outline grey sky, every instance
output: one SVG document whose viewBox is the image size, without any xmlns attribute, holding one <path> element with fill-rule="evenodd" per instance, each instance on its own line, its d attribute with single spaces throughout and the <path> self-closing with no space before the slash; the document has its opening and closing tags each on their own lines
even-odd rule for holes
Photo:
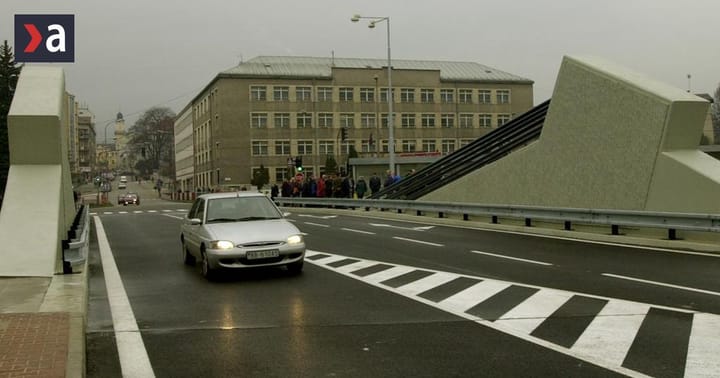
<svg viewBox="0 0 720 378">
<path fill-rule="evenodd" d="M 65 65 L 67 89 L 96 114 L 99 137 L 103 136 L 103 126 L 122 110 L 130 126 L 143 111 L 154 105 L 168 106 L 177 112 L 217 73 L 258 55 L 330 56 L 386 58 L 386 25 L 370 30 L 365 23 L 350 23 L 350 17 L 356 13 L 369 16 L 390 16 L 392 58 L 478 62 L 534 80 L 535 104 L 551 97 L 562 56 L 568 54 L 587 54 L 600 56 L 682 89 L 688 89 L 688 73 L 692 92 L 712 93 L 720 82 L 720 47 L 718 40 L 720 1 L 716 0 L 518 0 L 512 1 L 460 0 L 265 0 L 261 1 L 209 0 L 190 2 L 163 0 L 131 0 L 119 1 L 91 0 L 1 0 L 0 5 L 0 40 L 14 41 L 14 14 L 52 13 L 75 13 L 76 33 L 76 63 Z"/>
</svg>

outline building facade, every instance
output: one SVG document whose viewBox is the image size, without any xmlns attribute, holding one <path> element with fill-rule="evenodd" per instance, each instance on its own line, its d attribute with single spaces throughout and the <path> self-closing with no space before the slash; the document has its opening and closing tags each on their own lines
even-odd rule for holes
<svg viewBox="0 0 720 378">
<path fill-rule="evenodd" d="M 188 105 L 180 112 L 175 121 L 174 126 L 174 145 L 177 188 L 184 192 L 191 192 L 196 190 L 194 183 L 193 126 L 193 119 L 192 106 Z"/>
<path fill-rule="evenodd" d="M 78 110 L 77 116 L 78 164 L 78 170 L 82 179 L 89 183 L 92 178 L 96 166 L 96 142 L 95 119 L 94 115 L 89 109 L 80 107 Z"/>
<path fill-rule="evenodd" d="M 301 158 L 305 174 L 323 174 L 329 156 L 342 166 L 354 149 L 359 157 L 388 158 L 388 79 L 386 62 L 378 59 L 348 59 L 301 57 L 257 57 L 219 74 L 190 102 L 191 119 L 182 122 L 192 125 L 194 184 L 196 188 L 239 187 L 249 184 L 255 172 L 262 168 L 268 170 L 270 183 L 279 182 L 295 173 L 294 158 Z M 393 126 L 396 155 L 430 154 L 440 156 L 450 153 L 511 120 L 515 116 L 533 107 L 533 84 L 531 80 L 476 63 L 399 60 L 394 60 L 392 70 Z M 176 136 L 181 125 L 176 121 Z"/>
</svg>

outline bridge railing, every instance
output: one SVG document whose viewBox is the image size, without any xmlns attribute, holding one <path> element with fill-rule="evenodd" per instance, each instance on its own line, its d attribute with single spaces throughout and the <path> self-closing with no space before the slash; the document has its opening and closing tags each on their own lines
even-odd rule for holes
<svg viewBox="0 0 720 378">
<path fill-rule="evenodd" d="M 621 227 L 640 227 L 664 229 L 668 231 L 668 239 L 677 240 L 677 230 L 720 233 L 720 214 L 682 213 L 580 208 L 571 208 L 463 203 L 398 200 L 323 198 L 291 197 L 276 197 L 275 202 L 281 206 L 296 206 L 364 209 L 368 211 L 375 209 L 383 211 L 414 212 L 418 215 L 436 214 L 441 218 L 451 214 L 462 215 L 464 220 L 469 220 L 469 216 L 485 216 L 490 218 L 492 223 L 498 223 L 499 218 L 511 218 L 523 220 L 526 227 L 531 227 L 534 221 L 550 221 L 562 223 L 565 230 L 571 231 L 574 224 L 609 226 L 612 235 L 619 235 Z"/>
</svg>

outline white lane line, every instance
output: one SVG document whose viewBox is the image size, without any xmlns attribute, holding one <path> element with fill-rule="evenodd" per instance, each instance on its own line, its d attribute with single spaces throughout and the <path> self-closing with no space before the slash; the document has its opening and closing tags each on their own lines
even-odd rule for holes
<svg viewBox="0 0 720 378">
<path fill-rule="evenodd" d="M 149 210 L 146 212 L 151 213 L 157 213 L 157 210 Z"/>
<path fill-rule="evenodd" d="M 366 231 L 353 229 L 345 228 L 341 228 L 341 230 L 346 231 L 358 233 L 362 234 L 375 235 L 375 233 L 373 232 Z"/>
<path fill-rule="evenodd" d="M 717 355 L 720 355 L 720 316 L 709 314 L 694 314 L 687 355 L 685 371 L 685 377 L 707 377 L 716 376 L 720 370 L 720 360 Z"/>
<path fill-rule="evenodd" d="M 329 225 L 313 223 L 309 222 L 304 222 L 304 224 L 314 226 L 327 228 L 330 227 Z"/>
<path fill-rule="evenodd" d="M 366 268 L 372 266 L 376 265 L 377 263 L 373 261 L 363 260 L 347 265 L 337 268 L 337 270 L 341 272 L 345 272 L 349 273 L 358 270 Z"/>
<path fill-rule="evenodd" d="M 185 218 L 178 216 L 171 215 L 169 214 L 163 214 L 164 216 L 176 219 L 182 220 Z"/>
<path fill-rule="evenodd" d="M 398 291 L 407 295 L 416 295 L 451 281 L 457 277 L 457 275 L 448 273 L 435 273 L 431 275 L 397 288 Z"/>
<path fill-rule="evenodd" d="M 496 281 L 490 281 L 486 280 L 478 283 L 445 299 L 438 303 L 439 308 L 448 309 L 452 311 L 465 313 L 469 309 L 507 288 L 512 285 L 508 283 Z"/>
<path fill-rule="evenodd" d="M 145 346 L 125 290 L 100 218 L 95 215 L 94 220 L 96 228 L 98 243 L 112 318 L 119 358 L 123 377 L 155 377 Z"/>
<path fill-rule="evenodd" d="M 136 210 L 132 212 L 136 214 L 143 213 L 143 211 L 141 210 Z"/>
<path fill-rule="evenodd" d="M 584 355 L 597 356 L 619 366 L 622 364 L 650 308 L 649 305 L 614 300 L 607 303 L 573 345 L 570 350 Z"/>
<path fill-rule="evenodd" d="M 490 256 L 500 258 L 508 259 L 535 264 L 547 266 L 552 266 L 553 264 L 540 261 L 526 259 L 508 256 L 474 250 L 469 251 L 472 253 Z"/>
<path fill-rule="evenodd" d="M 119 214 L 126 214 L 129 212 L 125 211 L 119 211 Z"/>
<path fill-rule="evenodd" d="M 416 268 L 404 266 L 394 266 L 394 267 L 372 274 L 367 276 L 363 278 L 364 281 L 372 283 L 379 283 L 402 275 L 410 272 L 416 270 Z"/>
<path fill-rule="evenodd" d="M 707 290 L 670 284 L 656 281 L 653 281 L 636 278 L 608 273 L 602 273 L 603 276 L 627 280 L 649 284 L 660 286 L 668 287 L 678 289 L 712 295 L 716 296 L 720 296 L 720 292 L 716 292 Z"/>
<path fill-rule="evenodd" d="M 442 247 L 445 245 L 429 242 L 412 239 L 400 237 L 398 237 L 397 236 L 392 238 L 396 239 L 411 242 L 416 243 L 433 246 L 438 247 Z"/>
<path fill-rule="evenodd" d="M 501 319 L 496 320 L 495 323 L 525 334 L 530 334 L 547 318 L 570 299 L 573 295 L 572 293 L 550 289 L 542 289 L 523 302 L 503 315 Z"/>
</svg>

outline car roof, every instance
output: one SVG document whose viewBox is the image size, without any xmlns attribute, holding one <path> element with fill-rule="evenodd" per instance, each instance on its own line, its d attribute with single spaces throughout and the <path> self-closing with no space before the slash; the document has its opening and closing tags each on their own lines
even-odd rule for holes
<svg viewBox="0 0 720 378">
<path fill-rule="evenodd" d="M 212 193 L 202 194 L 197 198 L 210 199 L 230 198 L 239 197 L 266 197 L 265 194 L 258 192 L 239 191 L 237 192 L 230 192 Z"/>
</svg>

